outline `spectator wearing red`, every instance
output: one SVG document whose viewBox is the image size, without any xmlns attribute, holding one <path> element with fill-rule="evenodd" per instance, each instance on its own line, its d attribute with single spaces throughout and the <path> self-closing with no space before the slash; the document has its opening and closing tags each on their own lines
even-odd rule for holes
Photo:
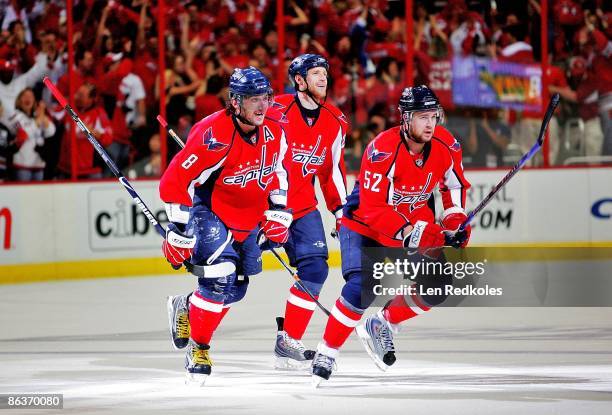
<svg viewBox="0 0 612 415">
<path fill-rule="evenodd" d="M 130 72 L 121 81 L 119 86 L 115 108 L 111 122 L 114 134 L 113 137 L 113 142 L 107 149 L 109 154 L 121 170 L 127 166 L 130 160 L 130 152 L 135 149 L 138 144 L 138 140 L 137 131 L 146 125 L 146 107 L 145 103 L 146 93 L 141 79 L 135 74 Z M 112 171 L 105 171 L 108 177 L 112 176 Z"/>
<path fill-rule="evenodd" d="M 239 45 L 243 44 L 247 41 L 241 37 L 240 32 L 235 26 L 227 29 L 226 33 L 218 41 L 220 54 L 218 56 L 220 64 L 222 65 L 223 69 L 227 74 L 231 74 L 235 68 L 247 67 L 249 61 L 249 57 L 242 53 L 241 53 Z"/>
<path fill-rule="evenodd" d="M 223 96 L 223 92 L 225 83 L 222 77 L 218 75 L 212 75 L 204 81 L 196 93 L 195 102 L 195 120 L 203 119 L 203 118 L 215 112 L 225 108 L 225 102 Z"/>
<path fill-rule="evenodd" d="M 11 60 L 16 63 L 18 75 L 19 74 L 27 72 L 35 63 L 35 59 L 37 52 L 36 48 L 31 43 L 27 42 L 25 28 L 23 24 L 20 20 L 15 20 L 9 24 L 9 32 L 10 34 L 4 45 L 0 46 L 0 59 Z"/>
<path fill-rule="evenodd" d="M 586 59 L 580 56 L 575 56 L 570 61 L 570 81 L 574 88 L 567 91 L 557 90 L 567 100 L 578 104 L 577 107 L 578 113 L 583 122 L 584 127 L 582 136 L 569 141 L 572 148 L 578 147 L 583 150 L 581 155 L 588 156 L 601 156 L 603 148 L 604 136 L 599 117 L 598 104 L 598 83 L 597 76 L 589 71 Z"/>
<path fill-rule="evenodd" d="M 72 145 L 70 137 L 70 124 L 74 124 L 71 118 L 66 116 L 64 119 L 65 125 L 65 132 L 61 144 L 59 168 L 64 177 L 70 177 L 72 164 L 71 151 L 75 151 L 77 160 L 76 171 L 77 177 L 82 178 L 102 178 L 102 169 L 94 164 L 94 148 L 89 142 L 86 135 L 80 129 L 76 128 L 76 148 L 72 149 Z M 113 140 L 113 133 L 110 121 L 104 109 L 97 105 L 97 90 L 95 85 L 91 84 L 83 84 L 76 92 L 74 100 L 76 109 L 81 119 L 93 134 L 102 146 L 109 146 Z"/>
<path fill-rule="evenodd" d="M 377 112 L 386 117 L 389 124 L 393 124 L 397 122 L 397 102 L 398 102 L 404 87 L 402 83 L 399 67 L 397 60 L 391 57 L 386 57 L 380 60 L 376 70 L 376 75 L 373 82 L 369 87 L 367 93 L 369 110 L 378 104 L 382 105 L 381 110 Z"/>
<path fill-rule="evenodd" d="M 454 55 L 469 55 L 476 54 L 481 56 L 485 54 L 487 41 L 490 35 L 490 32 L 482 17 L 477 12 L 468 12 L 466 15 L 467 20 L 454 30 L 450 37 L 450 43 L 453 49 Z"/>
<path fill-rule="evenodd" d="M 526 40 L 527 34 L 525 25 L 518 23 L 504 27 L 504 38 L 507 43 L 507 46 L 503 47 L 497 57 L 498 60 L 516 63 L 522 63 L 526 64 L 531 63 L 535 63 L 533 52 L 533 48 Z"/>
<path fill-rule="evenodd" d="M 228 3 L 229 9 L 234 22 L 239 29 L 241 33 L 251 39 L 257 39 L 261 37 L 262 32 L 263 8 L 257 0 L 235 0 Z"/>
<path fill-rule="evenodd" d="M 82 47 L 76 51 L 75 58 L 76 67 L 73 70 L 73 77 L 72 79 L 74 83 L 73 90 L 75 91 L 83 84 L 88 83 L 95 84 L 100 81 L 102 74 L 101 66 L 95 65 L 93 52 Z M 69 77 L 71 73 L 67 72 L 59 78 L 57 85 L 59 90 L 66 96 L 68 95 Z"/>
<path fill-rule="evenodd" d="M 467 20 L 466 17 L 468 10 L 465 0 L 449 0 L 446 5 L 442 10 L 442 11 L 435 16 L 434 20 L 439 30 L 443 31 L 449 40 L 453 32 L 458 29 L 461 24 Z M 452 53 L 452 48 L 449 41 L 447 45 L 449 49 L 449 53 Z"/>
<path fill-rule="evenodd" d="M 520 64 L 535 64 L 532 46 L 526 41 L 527 33 L 527 29 L 526 25 L 519 23 L 509 25 L 504 28 L 504 35 L 508 43 L 497 56 L 497 60 Z M 530 149 L 533 144 L 534 137 L 538 136 L 541 123 L 540 115 L 542 111 L 511 111 L 510 115 L 510 119 L 513 123 L 511 135 L 511 141 L 519 147 L 521 152 L 525 153 Z M 530 162 L 534 165 L 538 165 L 542 163 L 542 157 L 538 155 Z M 550 134 L 551 141 L 559 138 Z"/>
</svg>

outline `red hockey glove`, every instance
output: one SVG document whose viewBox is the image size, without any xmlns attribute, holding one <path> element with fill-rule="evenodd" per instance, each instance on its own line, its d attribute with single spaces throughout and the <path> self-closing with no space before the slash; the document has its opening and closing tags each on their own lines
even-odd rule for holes
<svg viewBox="0 0 612 415">
<path fill-rule="evenodd" d="M 174 223 L 170 223 L 167 228 L 166 233 L 166 238 L 163 243 L 162 248 L 163 253 L 167 260 L 171 264 L 174 269 L 178 269 L 182 266 L 183 262 L 192 256 L 192 252 L 196 242 L 195 236 L 187 236 L 182 233 Z"/>
<path fill-rule="evenodd" d="M 267 239 L 272 242 L 282 244 L 288 241 L 288 229 L 292 222 L 292 215 L 290 211 L 279 209 L 271 209 L 264 212 L 265 219 L 261 225 L 261 229 Z"/>
<path fill-rule="evenodd" d="M 342 222 L 342 216 L 343 218 L 342 209 L 340 209 L 334 214 L 336 218 L 335 221 L 335 228 L 329 235 L 333 238 L 339 238 L 339 233 Z"/>
<path fill-rule="evenodd" d="M 412 230 L 408 234 L 403 237 L 403 247 L 410 249 L 415 249 L 420 254 L 435 259 L 439 256 L 445 244 L 445 236 L 442 227 L 434 223 L 430 223 L 423 221 L 417 221 L 413 226 Z"/>
<path fill-rule="evenodd" d="M 471 233 L 471 227 L 469 224 L 463 231 L 458 232 L 460 225 L 468 218 L 461 208 L 449 208 L 442 214 L 441 224 L 446 234 L 451 246 L 458 248 L 465 248 L 468 244 Z"/>
</svg>

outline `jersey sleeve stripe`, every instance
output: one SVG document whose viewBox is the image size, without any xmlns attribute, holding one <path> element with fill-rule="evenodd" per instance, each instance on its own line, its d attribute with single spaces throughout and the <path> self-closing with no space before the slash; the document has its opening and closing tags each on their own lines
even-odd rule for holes
<svg viewBox="0 0 612 415">
<path fill-rule="evenodd" d="M 393 206 L 394 184 L 393 177 L 395 170 L 396 163 L 394 161 L 389 170 L 387 174 L 387 176 L 389 183 L 387 197 L 387 203 L 392 206 Z"/>
<path fill-rule="evenodd" d="M 196 185 L 201 185 L 207 181 L 212 174 L 222 166 L 227 158 L 225 155 L 218 163 L 213 166 L 206 169 L 202 171 L 198 177 L 191 181 L 188 187 L 188 193 L 192 201 L 194 197 L 195 189 Z"/>
<path fill-rule="evenodd" d="M 342 146 L 343 136 L 342 129 L 338 128 L 338 133 L 334 142 L 332 146 L 332 160 L 333 158 L 332 177 L 334 185 L 343 206 L 346 202 L 347 192 L 346 188 L 345 181 L 341 168 Z"/>
<path fill-rule="evenodd" d="M 288 183 L 288 172 L 284 165 L 285 156 L 288 149 L 288 145 L 284 130 L 281 135 L 281 141 L 278 160 L 277 165 L 275 170 L 279 184 L 279 190 L 284 191 L 283 195 L 275 195 L 276 200 L 271 200 L 275 203 L 281 205 L 287 205 L 287 193 L 289 184 Z"/>
</svg>

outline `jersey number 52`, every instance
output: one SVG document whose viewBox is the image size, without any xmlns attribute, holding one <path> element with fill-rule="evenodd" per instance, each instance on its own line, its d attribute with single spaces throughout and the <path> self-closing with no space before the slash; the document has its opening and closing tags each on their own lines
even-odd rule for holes
<svg viewBox="0 0 612 415">
<path fill-rule="evenodd" d="M 369 171 L 367 169 L 364 173 L 364 187 L 365 189 L 369 189 L 374 192 L 378 192 L 381 190 L 378 186 L 380 182 L 382 179 L 382 175 L 378 173 L 373 174 Z"/>
</svg>

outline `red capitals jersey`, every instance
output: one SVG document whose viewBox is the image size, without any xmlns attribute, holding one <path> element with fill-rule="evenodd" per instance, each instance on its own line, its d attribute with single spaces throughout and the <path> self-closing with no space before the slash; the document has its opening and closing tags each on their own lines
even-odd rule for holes
<svg viewBox="0 0 612 415">
<path fill-rule="evenodd" d="M 303 117 L 296 95 L 283 95 L 275 98 L 275 106 L 286 115 L 289 122 L 284 127 L 287 135 L 288 151 L 283 163 L 283 167 L 290 183 L 289 187 L 287 207 L 292 208 L 294 219 L 299 218 L 316 209 L 317 203 L 314 185 L 314 177 L 318 177 L 326 202 L 328 210 L 334 213 L 342 208 L 346 200 L 346 184 L 343 151 L 345 136 L 348 126 L 347 120 L 339 109 L 327 103 L 321 107 L 317 118 Z"/>
<path fill-rule="evenodd" d="M 268 196 L 272 190 L 287 190 L 286 183 L 278 178 L 276 170 L 286 151 L 286 141 L 284 131 L 278 123 L 267 120 L 249 137 L 243 137 L 233 117 L 223 110 L 214 113 L 194 125 L 190 132 L 186 146 L 172 160 L 160 181 L 160 197 L 164 202 L 190 206 L 201 202 L 210 208 L 232 232 L 236 241 L 243 241 L 258 224 L 268 206 Z"/>
<path fill-rule="evenodd" d="M 465 205 L 466 191 L 470 185 L 464 178 L 461 160 L 461 148 L 457 140 L 443 127 L 436 127 L 432 140 L 424 146 L 422 159 L 416 159 L 411 155 L 398 126 L 380 133 L 368 146 L 363 157 L 359 177 L 354 190 L 347 200 L 347 207 L 343 224 L 352 230 L 377 241 L 385 246 L 401 247 L 400 231 L 408 225 L 420 220 L 431 223 L 435 221 L 435 202 L 432 196 L 434 189 L 439 186 L 444 210 L 456 206 L 464 209 Z"/>
<path fill-rule="evenodd" d="M 85 111 L 80 114 L 81 119 L 91 130 L 99 133 L 96 137 L 102 146 L 109 146 L 113 141 L 113 130 L 109 119 L 104 108 L 96 106 Z M 79 128 L 75 128 L 76 144 L 76 159 L 77 163 L 76 172 L 77 176 L 82 176 L 100 173 L 102 169 L 94 164 L 95 151 L 85 134 Z M 70 174 L 72 162 L 71 153 L 72 142 L 70 136 L 70 126 L 73 122 L 71 118 L 67 116 L 64 117 L 65 131 L 61 144 L 60 150 L 59 169 L 65 173 Z"/>
</svg>

